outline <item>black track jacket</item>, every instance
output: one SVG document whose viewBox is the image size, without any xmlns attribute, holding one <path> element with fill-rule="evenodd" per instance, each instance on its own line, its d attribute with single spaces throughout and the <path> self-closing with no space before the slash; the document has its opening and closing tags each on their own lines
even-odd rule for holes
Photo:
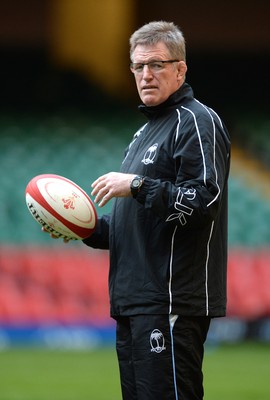
<svg viewBox="0 0 270 400">
<path fill-rule="evenodd" d="M 133 173 L 145 176 L 144 183 L 136 198 L 116 198 L 111 215 L 105 215 L 99 219 L 96 231 L 92 236 L 84 240 L 85 244 L 97 248 L 110 249 L 110 263 L 109 286 L 112 317 L 140 314 L 175 314 L 185 316 L 224 316 L 226 311 L 227 231 L 227 184 L 230 161 L 230 140 L 226 129 L 218 115 L 211 109 L 194 99 L 191 87 L 186 83 L 162 105 L 148 107 L 143 105 L 139 107 L 149 120 L 134 136 L 125 154 L 121 169 L 122 173 Z"/>
</svg>

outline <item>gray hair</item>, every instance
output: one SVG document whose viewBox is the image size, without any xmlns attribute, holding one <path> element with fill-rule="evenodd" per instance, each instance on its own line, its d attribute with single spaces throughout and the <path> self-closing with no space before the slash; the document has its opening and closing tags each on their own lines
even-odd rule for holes
<svg viewBox="0 0 270 400">
<path fill-rule="evenodd" d="M 133 53 L 137 45 L 154 45 L 159 42 L 163 42 L 167 47 L 170 53 L 170 57 L 181 60 L 182 61 L 186 61 L 186 55 L 185 40 L 183 34 L 179 28 L 173 22 L 159 21 L 154 21 L 144 25 L 132 34 L 129 41 L 130 45 L 130 56 L 132 61 Z"/>
</svg>

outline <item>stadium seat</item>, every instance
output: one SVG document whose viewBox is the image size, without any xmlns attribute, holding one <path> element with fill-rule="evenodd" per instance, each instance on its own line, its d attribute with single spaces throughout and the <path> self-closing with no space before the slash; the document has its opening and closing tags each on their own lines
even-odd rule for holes
<svg viewBox="0 0 270 400">
<path fill-rule="evenodd" d="M 236 316 L 242 318 L 251 319 L 260 318 L 268 315 L 266 303 L 263 294 L 262 289 L 260 272 L 257 267 L 256 262 L 256 254 L 258 253 L 252 251 L 243 249 L 241 250 L 230 252 L 228 267 L 228 316 Z M 269 285 L 270 281 L 267 281 L 267 285 Z"/>
</svg>

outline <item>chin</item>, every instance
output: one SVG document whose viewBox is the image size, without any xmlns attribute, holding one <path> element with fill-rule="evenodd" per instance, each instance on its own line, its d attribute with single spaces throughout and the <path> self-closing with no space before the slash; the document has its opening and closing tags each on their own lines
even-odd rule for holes
<svg viewBox="0 0 270 400">
<path fill-rule="evenodd" d="M 155 106 L 161 104 L 161 102 L 156 100 L 147 98 L 143 98 L 142 100 L 145 105 L 151 107 L 151 106 Z"/>
<path fill-rule="evenodd" d="M 157 106 L 163 103 L 161 102 L 144 102 L 145 105 L 149 107 L 152 107 Z"/>
</svg>

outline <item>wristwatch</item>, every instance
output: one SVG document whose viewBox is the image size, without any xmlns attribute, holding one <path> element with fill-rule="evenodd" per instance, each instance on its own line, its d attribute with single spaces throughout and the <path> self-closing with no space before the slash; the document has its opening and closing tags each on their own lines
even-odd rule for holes
<svg viewBox="0 0 270 400">
<path fill-rule="evenodd" d="M 133 197 L 136 197 L 140 190 L 142 186 L 144 181 L 144 177 L 138 175 L 133 178 L 130 184 L 131 194 L 132 192 Z"/>
</svg>

